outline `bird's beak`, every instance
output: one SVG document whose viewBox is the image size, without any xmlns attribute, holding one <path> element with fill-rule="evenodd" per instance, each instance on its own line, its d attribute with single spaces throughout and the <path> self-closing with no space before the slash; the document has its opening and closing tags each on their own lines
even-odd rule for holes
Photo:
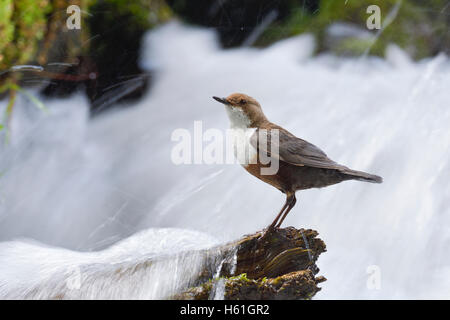
<svg viewBox="0 0 450 320">
<path fill-rule="evenodd" d="M 213 95 L 213 99 L 214 99 L 219 102 L 223 104 L 227 105 L 231 104 L 225 99 L 227 98 L 221 98 L 214 96 Z"/>
</svg>

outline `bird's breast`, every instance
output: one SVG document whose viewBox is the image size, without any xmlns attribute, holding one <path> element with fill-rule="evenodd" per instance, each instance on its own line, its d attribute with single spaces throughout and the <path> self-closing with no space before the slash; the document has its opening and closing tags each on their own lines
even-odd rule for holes
<svg viewBox="0 0 450 320">
<path fill-rule="evenodd" d="M 257 148 L 253 147 L 250 141 L 252 136 L 255 132 L 257 128 L 233 128 L 233 126 L 230 130 L 230 137 L 232 141 L 232 146 L 235 157 L 238 163 L 245 167 L 251 164 L 257 164 Z"/>
</svg>

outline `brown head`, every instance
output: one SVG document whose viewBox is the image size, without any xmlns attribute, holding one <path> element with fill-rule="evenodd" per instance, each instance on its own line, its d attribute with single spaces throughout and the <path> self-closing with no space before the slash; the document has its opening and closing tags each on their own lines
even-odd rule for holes
<svg viewBox="0 0 450 320">
<path fill-rule="evenodd" d="M 217 101 L 225 105 L 231 122 L 231 125 L 235 127 L 258 127 L 263 123 L 268 121 L 264 114 L 259 103 L 253 98 L 245 94 L 239 93 L 233 93 L 226 98 L 212 97 Z"/>
</svg>

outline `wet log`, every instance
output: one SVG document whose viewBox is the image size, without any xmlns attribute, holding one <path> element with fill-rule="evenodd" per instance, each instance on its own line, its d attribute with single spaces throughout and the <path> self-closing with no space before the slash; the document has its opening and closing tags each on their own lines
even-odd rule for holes
<svg viewBox="0 0 450 320">
<path fill-rule="evenodd" d="M 317 284 L 326 280 L 323 276 L 315 277 L 319 271 L 316 265 L 317 257 L 326 250 L 325 244 L 321 239 L 317 238 L 318 232 L 314 230 L 296 229 L 292 227 L 282 228 L 267 233 L 261 232 L 245 236 L 238 240 L 222 246 L 208 250 L 207 255 L 209 259 L 194 285 L 171 298 L 176 299 L 196 300 L 211 299 L 243 300 L 248 299 L 311 299 L 320 289 Z M 210 267 L 215 265 L 215 269 Z"/>
</svg>

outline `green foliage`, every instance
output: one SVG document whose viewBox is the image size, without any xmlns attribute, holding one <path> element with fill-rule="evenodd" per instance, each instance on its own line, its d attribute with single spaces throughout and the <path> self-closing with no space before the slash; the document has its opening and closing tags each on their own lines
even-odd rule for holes
<svg viewBox="0 0 450 320">
<path fill-rule="evenodd" d="M 318 41 L 318 51 L 331 50 L 338 54 L 349 54 L 358 55 L 367 51 L 371 54 L 382 56 L 388 43 L 394 43 L 406 50 L 415 58 L 419 59 L 434 54 L 439 51 L 450 52 L 450 47 L 448 31 L 450 22 L 447 18 L 450 12 L 450 8 L 445 12 L 449 2 L 442 0 L 433 0 L 429 1 L 411 0 L 320 0 L 320 9 L 315 13 L 308 13 L 300 8 L 295 9 L 287 19 L 274 25 L 265 32 L 258 43 L 260 45 L 265 45 L 279 39 L 307 32 L 315 34 Z M 327 42 L 326 33 L 327 28 L 338 21 L 353 25 L 378 37 L 375 42 L 359 38 L 351 38 L 332 46 Z M 367 19 L 371 14 L 366 12 L 369 5 L 378 5 L 381 10 L 381 16 L 382 30 L 367 30 L 366 25 Z M 388 17 L 391 13 L 394 17 L 390 24 Z M 395 15 L 395 8 L 399 4 L 399 8 Z"/>
<path fill-rule="evenodd" d="M 93 1 L 92 9 L 106 7 L 109 9 L 110 15 L 109 19 L 112 23 L 117 20 L 118 17 L 123 16 L 132 16 L 132 25 L 128 26 L 131 28 L 146 29 L 152 27 L 157 24 L 167 20 L 172 16 L 172 12 L 167 4 L 162 0 L 136 0 L 132 1 L 126 0 L 107 0 L 103 1 Z"/>
<path fill-rule="evenodd" d="M 274 42 L 281 39 L 300 34 L 307 31 L 307 26 L 313 22 L 313 15 L 309 13 L 301 7 L 293 6 L 291 10 L 292 13 L 289 16 L 283 20 L 275 23 L 265 30 L 261 37 L 256 41 L 256 46 L 264 46 L 269 45 Z"/>
<path fill-rule="evenodd" d="M 432 23 L 427 20 L 426 14 L 410 1 L 388 0 L 370 0 L 348 1 L 346 4 L 340 1 L 322 0 L 320 13 L 318 17 L 319 28 L 322 33 L 322 40 L 324 30 L 327 24 L 331 22 L 344 21 L 352 23 L 361 28 L 366 28 L 366 22 L 370 14 L 366 11 L 368 6 L 373 5 L 378 5 L 381 10 L 381 14 L 382 30 L 377 40 L 372 43 L 365 43 L 366 48 L 373 54 L 380 55 L 384 54 L 386 46 L 390 43 L 394 43 L 403 48 L 408 50 L 414 57 L 421 58 L 429 54 L 426 45 L 423 40 L 426 35 L 421 32 L 421 26 Z M 347 42 L 347 49 L 356 48 L 356 54 L 360 53 L 361 46 L 364 46 L 364 40 L 356 41 L 351 42 Z M 389 14 L 394 15 L 391 24 L 387 23 Z M 395 8 L 398 4 L 400 7 L 395 15 Z M 372 30 L 373 37 L 379 30 Z"/>
</svg>

